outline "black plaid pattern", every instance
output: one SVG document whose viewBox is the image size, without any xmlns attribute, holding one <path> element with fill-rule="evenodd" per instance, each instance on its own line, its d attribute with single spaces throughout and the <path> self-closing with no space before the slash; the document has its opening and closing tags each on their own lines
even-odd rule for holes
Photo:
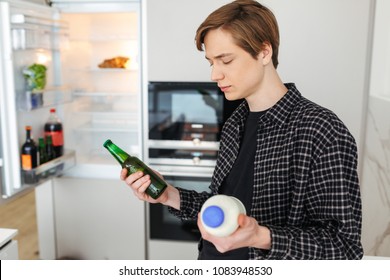
<svg viewBox="0 0 390 280">
<path fill-rule="evenodd" d="M 357 168 L 357 150 L 354 138 L 339 118 L 332 112 L 302 97 L 294 84 L 286 84 L 289 92 L 260 118 L 258 123 L 257 148 L 255 159 L 252 206 L 250 215 L 258 220 L 259 224 L 266 226 L 271 230 L 272 245 L 270 250 L 264 250 L 249 248 L 249 259 L 360 259 L 364 255 L 360 241 L 361 235 L 361 202 Z M 210 188 L 212 194 L 217 194 L 220 186 L 232 167 L 238 153 L 245 122 L 249 109 L 245 100 L 227 121 L 224 126 L 221 138 L 219 155 Z M 207 193 L 199 193 L 179 188 L 181 197 L 181 211 L 169 210 L 182 219 L 195 219 L 203 203 L 211 195 Z"/>
</svg>

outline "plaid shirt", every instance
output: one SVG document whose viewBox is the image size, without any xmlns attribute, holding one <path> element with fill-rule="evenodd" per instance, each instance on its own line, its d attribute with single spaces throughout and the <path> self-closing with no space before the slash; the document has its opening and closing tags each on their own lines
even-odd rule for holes
<svg viewBox="0 0 390 280">
<path fill-rule="evenodd" d="M 335 114 L 302 97 L 294 84 L 286 84 L 288 91 L 283 98 L 259 118 L 255 162 L 252 205 L 250 215 L 258 221 L 260 225 L 266 226 L 270 229 L 272 242 L 270 251 L 249 247 L 249 259 L 360 259 L 364 255 L 360 241 L 361 235 L 361 201 L 357 170 L 357 149 L 354 139 L 348 130 Z M 195 219 L 202 205 L 211 194 L 217 194 L 219 188 L 231 169 L 239 151 L 245 123 L 249 110 L 248 104 L 244 101 L 226 122 L 222 131 L 219 154 L 210 187 L 211 193 L 200 193 L 179 188 L 181 200 L 181 211 L 170 208 L 170 212 L 183 219 Z"/>
</svg>

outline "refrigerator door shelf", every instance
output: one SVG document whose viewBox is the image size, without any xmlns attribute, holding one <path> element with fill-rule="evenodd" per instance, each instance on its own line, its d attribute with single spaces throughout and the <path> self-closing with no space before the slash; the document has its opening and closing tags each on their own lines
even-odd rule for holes
<svg viewBox="0 0 390 280">
<path fill-rule="evenodd" d="M 33 25 L 37 25 L 41 27 L 46 27 L 51 30 L 53 27 L 65 29 L 65 30 L 68 29 L 68 23 L 65 21 L 56 20 L 48 18 L 40 17 L 33 17 L 28 15 L 22 14 L 12 14 L 11 17 L 10 22 L 11 20 L 12 27 L 18 27 L 19 25 L 23 26 L 24 25 L 29 26 Z"/>
<path fill-rule="evenodd" d="M 26 91 L 25 94 L 19 95 L 17 102 L 17 104 L 19 111 L 29 111 L 45 107 L 49 107 L 62 104 L 69 103 L 73 100 L 72 93 L 71 89 L 67 87 L 63 86 L 61 87 L 55 87 L 46 89 L 42 91 Z"/>
<path fill-rule="evenodd" d="M 50 2 L 52 6 L 59 9 L 63 12 L 70 13 L 79 13 L 83 12 L 96 13 L 110 13 L 128 11 L 139 11 L 140 7 L 140 0 L 122 0 L 118 1 L 96 0 L 81 0 L 77 1 L 71 0 L 55 0 Z"/>
<path fill-rule="evenodd" d="M 76 162 L 75 151 L 71 150 L 66 150 L 63 156 L 57 158 L 53 160 L 43 164 L 31 170 L 27 171 L 22 170 L 23 184 L 24 184 L 22 189 L 24 189 L 38 185 L 52 178 L 60 175 L 71 168 L 71 167 L 75 166 Z M 3 198 L 7 198 L 6 194 Z"/>
<path fill-rule="evenodd" d="M 39 48 L 51 50 L 59 50 L 67 46 L 69 38 L 68 26 L 66 22 L 59 21 L 48 18 L 33 17 L 22 14 L 13 14 L 11 17 L 11 30 L 12 46 L 14 50 L 18 50 L 35 49 Z"/>
</svg>

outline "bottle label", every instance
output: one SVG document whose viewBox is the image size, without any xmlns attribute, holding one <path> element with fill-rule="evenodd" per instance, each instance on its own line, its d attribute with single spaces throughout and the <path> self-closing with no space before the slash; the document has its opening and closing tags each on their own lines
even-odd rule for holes
<svg viewBox="0 0 390 280">
<path fill-rule="evenodd" d="M 52 136 L 52 140 L 53 146 L 63 146 L 63 132 L 61 131 L 53 131 L 51 132 L 45 132 L 45 137 L 46 135 L 50 135 Z"/>
<path fill-rule="evenodd" d="M 26 154 L 22 154 L 22 169 L 25 170 L 31 170 L 32 168 L 32 159 L 31 155 Z"/>
</svg>

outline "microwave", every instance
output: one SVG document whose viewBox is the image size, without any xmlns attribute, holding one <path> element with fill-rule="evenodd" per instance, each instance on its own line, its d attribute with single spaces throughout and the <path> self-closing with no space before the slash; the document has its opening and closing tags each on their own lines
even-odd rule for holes
<svg viewBox="0 0 390 280">
<path fill-rule="evenodd" d="M 228 101 L 215 82 L 167 82 L 151 81 L 148 85 L 148 139 L 147 143 L 148 155 L 148 162 L 159 171 L 172 174 L 181 170 L 192 177 L 201 174 L 209 176 L 215 165 L 223 124 L 232 113 L 243 100 Z"/>
</svg>

